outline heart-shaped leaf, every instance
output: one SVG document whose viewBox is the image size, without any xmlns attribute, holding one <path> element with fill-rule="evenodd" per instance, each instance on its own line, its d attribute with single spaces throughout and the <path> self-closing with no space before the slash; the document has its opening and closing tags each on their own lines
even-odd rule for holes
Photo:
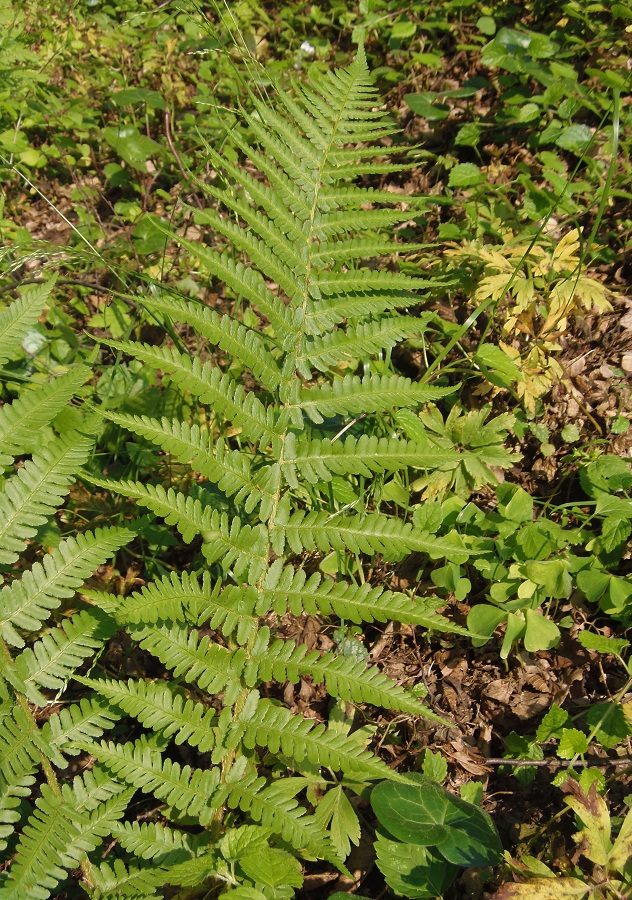
<svg viewBox="0 0 632 900">
<path fill-rule="evenodd" d="M 408 783 L 383 782 L 374 788 L 371 795 L 371 803 L 380 823 L 393 837 L 410 844 L 426 847 L 436 847 L 441 856 L 449 862 L 466 867 L 493 865 L 498 862 L 502 852 L 502 847 L 495 827 L 489 815 L 475 806 L 454 796 L 426 776 L 419 774 L 410 774 Z"/>
</svg>

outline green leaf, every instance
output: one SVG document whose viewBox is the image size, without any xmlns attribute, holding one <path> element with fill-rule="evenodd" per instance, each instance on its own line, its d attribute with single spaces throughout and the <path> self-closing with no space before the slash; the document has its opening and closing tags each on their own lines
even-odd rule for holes
<svg viewBox="0 0 632 900">
<path fill-rule="evenodd" d="M 439 784 L 443 783 L 447 776 L 448 771 L 447 760 L 440 753 L 434 753 L 427 748 L 424 752 L 423 767 L 423 774 L 435 782 Z"/>
<path fill-rule="evenodd" d="M 584 755 L 588 750 L 589 745 L 587 736 L 582 731 L 572 728 L 564 728 L 562 732 L 559 745 L 557 751 L 557 755 L 562 759 L 570 759 L 577 755 Z"/>
<path fill-rule="evenodd" d="M 632 728 L 626 717 L 620 704 L 609 701 L 595 704 L 587 711 L 586 720 L 592 732 L 595 727 L 594 739 L 608 749 L 614 748 L 632 734 Z"/>
<path fill-rule="evenodd" d="M 112 126 L 103 128 L 102 133 L 108 144 L 132 167 L 143 172 L 147 171 L 146 163 L 149 158 L 159 153 L 161 148 L 154 140 L 140 133 L 138 129 L 130 125 L 116 127 Z"/>
<path fill-rule="evenodd" d="M 461 163 L 453 167 L 450 171 L 448 183 L 450 187 L 463 188 L 469 188 L 481 184 L 485 181 L 485 177 L 478 167 L 472 163 Z"/>
<path fill-rule="evenodd" d="M 328 791 L 319 803 L 314 816 L 317 823 L 325 830 L 329 825 L 329 832 L 333 845 L 341 859 L 346 859 L 351 851 L 351 844 L 358 845 L 360 841 L 361 830 L 357 814 L 352 806 L 345 793 L 342 784 Z"/>
<path fill-rule="evenodd" d="M 536 732 L 536 737 L 539 742 L 547 742 L 551 737 L 560 738 L 562 729 L 571 721 L 569 713 L 559 707 L 555 703 L 548 712 L 544 716 Z"/>
<path fill-rule="evenodd" d="M 428 900 L 442 896 L 455 877 L 458 868 L 443 859 L 434 852 L 423 846 L 395 841 L 378 831 L 375 846 L 377 867 L 383 874 L 386 882 L 396 895 L 416 900 Z"/>
<path fill-rule="evenodd" d="M 410 774 L 408 784 L 384 782 L 374 788 L 371 795 L 371 803 L 380 823 L 393 837 L 406 842 L 426 847 L 435 847 L 448 862 L 463 866 L 494 865 L 500 858 L 502 847 L 495 827 L 490 817 L 480 809 L 454 796 L 423 774 Z"/>
<path fill-rule="evenodd" d="M 493 344 L 480 344 L 474 355 L 473 360 L 480 368 L 486 379 L 491 383 L 502 388 L 510 387 L 514 382 L 523 382 L 524 378 L 521 371 L 512 358 L 499 347 Z"/>
<path fill-rule="evenodd" d="M 413 113 L 422 117 L 430 121 L 439 121 L 447 118 L 449 114 L 449 108 L 444 105 L 435 103 L 436 95 L 433 93 L 420 93 L 418 94 L 408 94 L 403 97 L 405 101 Z"/>
<path fill-rule="evenodd" d="M 476 26 L 481 33 L 492 37 L 496 32 L 496 22 L 493 17 L 486 15 L 479 18 L 476 23 Z"/>
<path fill-rule="evenodd" d="M 496 487 L 496 492 L 498 499 L 498 511 L 504 518 L 516 523 L 531 522 L 533 515 L 534 506 L 533 499 L 525 490 L 516 485 L 505 482 Z"/>
<path fill-rule="evenodd" d="M 577 155 L 580 156 L 586 151 L 592 139 L 592 132 L 588 126 L 580 124 L 576 124 L 565 127 L 555 142 L 556 145 Z"/>
<path fill-rule="evenodd" d="M 630 642 L 623 638 L 607 637 L 603 635 L 588 631 L 580 631 L 577 636 L 579 642 L 585 649 L 594 650 L 602 654 L 611 653 L 621 654 L 630 646 Z"/>
<path fill-rule="evenodd" d="M 248 878 L 258 885 L 271 889 L 268 895 L 273 898 L 292 897 L 295 892 L 290 888 L 300 888 L 303 883 L 303 877 L 300 862 L 284 850 L 269 848 L 263 853 L 246 854 L 237 861 L 240 867 Z"/>
<path fill-rule="evenodd" d="M 550 649 L 558 645 L 561 638 L 561 634 L 557 625 L 552 621 L 537 611 L 530 609 L 525 610 L 526 627 L 524 638 L 524 643 L 525 649 L 529 652 L 536 652 Z"/>
</svg>

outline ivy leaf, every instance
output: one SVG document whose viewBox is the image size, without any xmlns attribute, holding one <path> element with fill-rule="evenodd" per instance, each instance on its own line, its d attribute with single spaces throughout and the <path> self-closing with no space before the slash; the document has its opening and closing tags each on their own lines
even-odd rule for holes
<svg viewBox="0 0 632 900">
<path fill-rule="evenodd" d="M 374 788 L 371 795 L 371 803 L 381 825 L 394 837 L 405 842 L 426 847 L 436 847 L 438 851 L 447 861 L 463 867 L 493 865 L 500 859 L 502 848 L 496 829 L 489 815 L 475 806 L 452 795 L 425 775 L 411 773 L 408 783 L 383 782 Z"/>
<path fill-rule="evenodd" d="M 377 866 L 384 876 L 387 884 L 396 895 L 416 900 L 425 900 L 442 896 L 453 880 L 458 867 L 447 862 L 427 848 L 419 845 L 394 841 L 378 831 L 375 846 Z"/>
</svg>

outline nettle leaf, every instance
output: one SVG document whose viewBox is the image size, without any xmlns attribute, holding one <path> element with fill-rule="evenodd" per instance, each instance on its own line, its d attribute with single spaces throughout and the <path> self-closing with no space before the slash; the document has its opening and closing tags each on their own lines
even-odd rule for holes
<svg viewBox="0 0 632 900">
<path fill-rule="evenodd" d="M 431 779 L 421 774 L 410 774 L 408 784 L 384 782 L 374 788 L 371 795 L 371 803 L 381 825 L 394 837 L 404 842 L 426 847 L 434 847 L 444 859 L 456 865 L 465 866 L 496 865 L 502 853 L 502 846 L 496 830 L 489 815 L 477 807 L 452 795 Z"/>
<path fill-rule="evenodd" d="M 608 749 L 614 748 L 632 734 L 632 727 L 626 718 L 622 706 L 614 702 L 608 701 L 594 704 L 586 714 L 586 720 L 592 731 L 595 727 L 594 739 Z"/>
<path fill-rule="evenodd" d="M 588 738 L 582 731 L 572 728 L 564 728 L 561 733 L 560 742 L 557 751 L 558 756 L 563 759 L 570 759 L 577 755 L 582 755 L 587 752 L 589 745 Z"/>
</svg>

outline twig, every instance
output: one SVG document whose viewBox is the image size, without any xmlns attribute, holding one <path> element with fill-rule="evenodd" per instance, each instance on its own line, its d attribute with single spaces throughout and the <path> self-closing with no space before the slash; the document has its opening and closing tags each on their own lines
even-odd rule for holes
<svg viewBox="0 0 632 900">
<path fill-rule="evenodd" d="M 506 765 L 516 767 L 542 767 L 555 768 L 584 767 L 591 767 L 600 768 L 612 766 L 616 767 L 621 766 L 632 766 L 632 757 L 607 760 L 599 758 L 587 759 L 579 761 L 567 760 L 525 760 L 494 758 L 485 759 L 484 764 L 488 766 L 497 766 Z"/>
<path fill-rule="evenodd" d="M 97 292 L 110 293 L 111 289 L 107 287 L 96 284 L 90 283 L 77 279 L 60 279 L 55 283 L 58 285 L 67 285 L 80 286 Z M 0 294 L 7 292 L 23 285 L 45 283 L 47 279 L 41 278 L 32 278 L 17 280 L 11 284 L 0 288 Z"/>
</svg>

